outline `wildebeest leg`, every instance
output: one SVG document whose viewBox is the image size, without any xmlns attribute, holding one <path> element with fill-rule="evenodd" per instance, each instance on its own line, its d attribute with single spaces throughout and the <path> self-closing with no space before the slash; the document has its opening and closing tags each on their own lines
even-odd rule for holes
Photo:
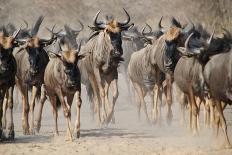
<svg viewBox="0 0 232 155">
<path fill-rule="evenodd" d="M 21 93 L 22 97 L 23 108 L 22 119 L 22 123 L 23 131 L 24 135 L 25 135 L 29 134 L 29 130 L 28 115 L 29 111 L 28 96 L 28 92 L 27 87 L 26 87 L 22 85 L 22 81 L 19 81 L 16 77 L 16 84 Z"/>
<path fill-rule="evenodd" d="M 179 95 L 181 96 L 179 96 L 180 108 L 180 114 L 181 112 L 180 119 L 180 125 L 183 126 L 184 126 L 185 118 L 185 105 L 186 105 L 185 101 L 186 103 L 185 94 L 181 92 Z"/>
<path fill-rule="evenodd" d="M 138 98 L 139 94 L 139 91 L 137 90 L 135 82 L 131 81 L 133 85 L 134 89 L 137 94 L 136 96 L 135 94 L 135 101 L 137 105 L 137 113 L 138 119 L 140 122 L 141 116 L 141 104 L 139 96 Z"/>
<path fill-rule="evenodd" d="M 150 123 L 149 117 L 148 116 L 146 104 L 144 99 L 145 95 L 146 95 L 144 90 L 141 88 L 139 84 L 135 83 L 134 82 L 134 86 L 136 90 L 138 93 L 139 99 L 141 104 L 142 104 L 144 112 L 145 112 L 145 115 L 147 123 Z"/>
<path fill-rule="evenodd" d="M 197 118 L 196 122 L 197 120 L 197 127 L 198 131 L 200 131 L 200 127 L 199 118 L 199 114 L 201 103 L 205 101 L 201 100 L 201 98 L 197 97 L 195 97 L 197 107 L 198 109 Z"/>
<path fill-rule="evenodd" d="M 63 108 L 65 119 L 66 117 L 67 127 L 67 134 L 68 132 L 67 139 L 68 137 L 67 141 L 72 141 L 73 139 L 72 134 L 71 130 L 72 132 L 71 121 L 71 108 L 69 103 L 66 103 L 65 98 L 64 100 L 64 96 L 60 88 L 57 92 L 57 94 Z"/>
<path fill-rule="evenodd" d="M 3 109 L 3 102 L 6 90 L 5 88 L 1 88 L 0 91 L 0 139 L 1 141 L 4 137 L 4 135 L 2 127 L 2 123 Z"/>
<path fill-rule="evenodd" d="M 152 102 L 153 100 L 152 106 L 153 104 L 152 109 L 152 122 L 155 123 L 157 122 L 159 116 L 158 115 L 158 97 L 159 93 L 158 95 L 160 87 L 159 85 L 155 85 L 153 89 L 153 98 Z"/>
<path fill-rule="evenodd" d="M 34 87 L 33 85 L 32 90 L 30 101 L 30 105 L 29 103 L 30 109 L 30 114 L 31 118 L 30 123 L 30 134 L 35 134 L 34 131 L 34 114 L 35 100 L 38 88 L 35 86 Z"/>
<path fill-rule="evenodd" d="M 14 86 L 12 86 L 8 89 L 8 93 L 7 96 L 8 100 L 7 104 L 8 108 L 10 111 L 9 115 L 11 115 L 7 118 L 10 118 L 8 123 L 8 127 L 7 128 L 9 132 L 8 133 L 8 139 L 13 140 L 15 137 L 14 127 L 13 118 L 13 94 Z"/>
<path fill-rule="evenodd" d="M 8 92 L 7 90 L 3 101 L 3 113 L 2 124 L 2 128 L 5 129 L 6 129 L 7 123 L 6 115 L 8 106 L 7 104 L 8 102 Z"/>
<path fill-rule="evenodd" d="M 57 102 L 58 97 L 57 99 L 57 97 L 53 95 L 49 95 L 50 102 L 52 106 L 53 118 L 54 116 L 55 124 L 54 135 L 57 136 L 59 135 L 58 128 L 57 120 L 58 116 L 58 112 L 57 105 L 58 107 Z"/>
<path fill-rule="evenodd" d="M 103 116 L 106 118 L 103 119 L 107 120 L 108 115 L 110 112 L 109 95 L 108 97 L 109 93 L 109 89 L 110 83 L 106 80 L 104 83 L 104 89 L 105 95 L 104 99 L 105 101 L 103 106 L 103 110 L 104 110 Z M 104 115 L 105 113 L 106 115 L 104 116 Z M 107 124 L 107 121 L 106 122 Z"/>
<path fill-rule="evenodd" d="M 207 99 L 205 104 L 204 107 L 204 116 L 205 114 L 204 119 L 205 127 L 208 128 L 209 128 L 210 124 L 210 102 L 209 104 L 210 100 L 208 99 Z"/>
<path fill-rule="evenodd" d="M 94 74 L 96 78 L 97 85 L 100 93 L 101 104 L 104 105 L 105 105 L 104 101 L 105 103 L 105 92 L 102 84 L 104 84 L 104 82 L 101 77 L 100 75 L 99 68 L 96 68 L 95 66 L 94 70 Z M 106 119 L 107 114 L 105 113 L 104 114 Z M 105 112 L 104 109 L 103 112 Z M 103 122 L 105 121 L 104 119 Z"/>
<path fill-rule="evenodd" d="M 167 89 L 167 91 L 166 100 L 168 109 L 167 112 L 167 122 L 170 126 L 173 116 L 171 107 L 172 105 L 172 78 L 170 74 L 166 74 Z"/>
<path fill-rule="evenodd" d="M 190 106 L 192 106 L 193 123 L 193 133 L 194 137 L 196 135 L 198 135 L 197 121 L 198 109 L 197 105 L 196 104 L 195 97 L 193 93 L 193 91 L 191 87 L 191 85 L 189 89 L 189 94 L 188 94 L 190 102 Z"/>
<path fill-rule="evenodd" d="M 192 106 L 189 95 L 187 95 L 188 104 L 189 114 L 189 128 L 192 132 L 193 127 L 192 124 Z"/>
<path fill-rule="evenodd" d="M 35 128 L 36 128 L 36 132 L 39 133 L 41 126 L 42 113 L 44 104 L 46 100 L 46 96 L 45 92 L 44 85 L 41 86 L 41 90 L 40 103 L 39 112 L 37 116 Z"/>
<path fill-rule="evenodd" d="M 89 76 L 90 83 L 93 90 L 93 94 L 94 98 L 93 99 L 95 108 L 96 108 L 98 119 L 98 126 L 100 127 L 101 122 L 100 109 L 100 99 L 99 92 L 96 80 L 92 77 L 94 76 Z"/>
<path fill-rule="evenodd" d="M 225 118 L 223 112 L 223 108 L 220 101 L 216 100 L 215 101 L 216 107 L 218 111 L 220 119 L 221 127 L 222 127 L 225 139 L 224 147 L 226 148 L 230 148 L 232 147 L 229 140 L 227 130 L 227 126 Z"/>
<path fill-rule="evenodd" d="M 158 123 L 160 127 L 162 124 L 162 101 L 163 103 L 162 99 L 162 95 L 163 89 L 160 89 L 158 92 L 158 99 L 157 103 L 158 101 L 157 105 L 159 103 L 158 107 L 159 105 L 158 112 Z"/>
<path fill-rule="evenodd" d="M 77 103 L 76 104 L 77 112 L 75 125 L 76 133 L 76 137 L 79 138 L 80 136 L 80 111 L 82 102 L 81 97 L 81 91 L 77 91 L 76 93 L 76 97 L 77 101 L 76 100 Z"/>
<path fill-rule="evenodd" d="M 110 110 L 110 113 L 108 114 L 107 123 L 109 123 L 114 115 L 114 109 L 116 102 L 117 99 L 119 94 L 118 89 L 118 79 L 116 78 L 115 77 L 111 83 L 112 85 L 112 91 L 113 89 L 112 95 L 113 99 L 112 102 L 112 106 Z"/>
<path fill-rule="evenodd" d="M 212 101 L 212 99 L 209 99 L 210 113 L 210 128 L 213 128 L 214 124 L 215 114 L 214 113 L 214 109 L 215 105 Z"/>
</svg>

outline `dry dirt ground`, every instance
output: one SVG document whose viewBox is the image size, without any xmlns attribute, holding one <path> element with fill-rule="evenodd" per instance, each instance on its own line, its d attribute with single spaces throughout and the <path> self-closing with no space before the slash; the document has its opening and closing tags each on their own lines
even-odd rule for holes
<svg viewBox="0 0 232 155">
<path fill-rule="evenodd" d="M 49 102 L 45 103 L 41 132 L 33 136 L 26 136 L 22 134 L 21 119 L 21 103 L 15 108 L 14 117 L 16 136 L 15 142 L 10 142 L 0 143 L 0 155 L 29 154 L 75 154 L 138 154 L 155 154 L 163 155 L 167 154 L 178 155 L 208 155 L 206 154 L 215 155 L 231 155 L 232 150 L 221 149 L 223 140 L 221 133 L 218 140 L 212 137 L 212 130 L 204 128 L 202 119 L 201 120 L 201 131 L 199 137 L 193 137 L 187 127 L 187 119 L 184 127 L 180 127 L 179 122 L 179 108 L 178 103 L 175 102 L 173 106 L 174 112 L 174 119 L 172 125 L 168 126 L 165 121 L 165 117 L 166 111 L 164 106 L 163 111 L 163 119 L 161 127 L 157 125 L 152 126 L 147 124 L 143 114 L 140 121 L 138 121 L 135 104 L 131 103 L 124 87 L 125 83 L 121 75 L 119 76 L 120 84 L 119 90 L 120 94 L 115 113 L 116 123 L 104 128 L 98 128 L 90 115 L 89 105 L 86 99 L 84 91 L 82 92 L 83 103 L 81 111 L 81 135 L 80 139 L 76 139 L 72 142 L 66 142 L 66 123 L 63 115 L 63 111 L 59 109 L 59 119 L 58 121 L 60 136 L 56 137 L 53 136 L 54 122 L 52 114 L 52 110 Z M 232 119 L 231 109 L 227 109 L 225 112 L 228 123 L 228 130 L 230 139 L 232 139 Z M 73 105 L 72 118 L 73 124 L 75 117 L 75 110 Z M 149 100 L 148 98 L 148 107 L 150 107 Z M 201 111 L 201 119 L 203 113 Z"/>
<path fill-rule="evenodd" d="M 22 109 L 20 96 L 16 98 L 19 103 L 14 112 L 14 120 L 15 124 L 16 138 L 14 142 L 8 142 L 0 143 L 0 155 L 17 154 L 42 154 L 95 154 L 156 154 L 179 155 L 183 154 L 190 155 L 194 155 L 198 154 L 203 155 L 214 155 L 218 154 L 222 155 L 232 155 L 232 150 L 225 150 L 220 148 L 223 141 L 221 133 L 219 139 L 212 138 L 212 129 L 204 129 L 201 112 L 201 131 L 199 137 L 193 137 L 187 127 L 187 120 L 184 127 L 179 127 L 179 107 L 177 102 L 174 102 L 173 109 L 174 119 L 172 125 L 168 126 L 165 122 L 166 109 L 163 107 L 163 123 L 161 127 L 155 125 L 151 126 L 146 123 L 143 115 L 139 122 L 137 118 L 136 105 L 130 101 L 123 78 L 119 76 L 119 98 L 117 102 L 115 115 L 116 123 L 112 124 L 105 128 L 98 128 L 92 119 L 90 114 L 89 105 L 86 101 L 86 96 L 84 88 L 82 94 L 83 102 L 81 112 L 81 135 L 80 139 L 75 139 L 74 142 L 66 142 L 66 124 L 61 108 L 59 111 L 59 124 L 60 137 L 53 137 L 54 122 L 52 114 L 52 110 L 49 102 L 46 102 L 42 123 L 41 132 L 33 136 L 25 136 L 22 134 L 21 119 L 21 113 Z M 195 23 L 199 22 L 206 25 L 208 24 L 204 19 L 208 19 L 216 17 L 215 13 L 224 13 L 223 19 L 230 22 L 231 17 L 230 0 L 221 0 L 220 5 L 216 6 L 214 14 L 204 15 L 210 11 L 207 7 L 214 9 L 215 5 L 201 4 L 206 1 L 194 0 L 104 0 L 8 0 L 0 0 L 0 25 L 10 22 L 17 23 L 19 28 L 23 18 L 31 25 L 40 14 L 44 15 L 45 19 L 41 29 L 38 35 L 47 34 L 45 26 L 51 27 L 55 23 L 60 29 L 64 24 L 68 24 L 75 28 L 79 27 L 76 24 L 79 18 L 85 25 L 85 30 L 80 35 L 86 37 L 88 30 L 87 25 L 90 25 L 93 17 L 98 10 L 102 8 L 102 14 L 109 13 L 115 14 L 116 18 L 122 20 L 125 18 L 121 7 L 125 7 L 131 15 L 131 19 L 141 29 L 146 21 L 153 26 L 162 15 L 165 16 L 164 21 L 164 26 L 167 21 L 167 17 L 173 15 L 180 19 L 186 16 L 192 19 Z M 226 109 L 226 118 L 228 122 L 228 130 L 230 139 L 232 140 L 232 109 Z M 72 121 L 74 122 L 75 116 L 75 110 L 73 105 Z M 210 3 L 214 1 L 219 3 L 219 1 L 211 0 L 206 0 Z M 209 28 L 215 27 L 212 23 Z"/>
</svg>

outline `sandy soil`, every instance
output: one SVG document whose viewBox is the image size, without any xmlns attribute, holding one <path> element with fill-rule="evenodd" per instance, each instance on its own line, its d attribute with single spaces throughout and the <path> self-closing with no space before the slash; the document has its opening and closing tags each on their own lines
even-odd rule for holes
<svg viewBox="0 0 232 155">
<path fill-rule="evenodd" d="M 89 105 L 86 101 L 85 93 L 82 94 L 83 102 L 81 113 L 81 135 L 80 139 L 76 139 L 72 142 L 66 142 L 66 122 L 65 122 L 62 110 L 59 111 L 59 122 L 58 120 L 60 136 L 56 137 L 53 136 L 54 123 L 51 111 L 51 107 L 49 102 L 47 102 L 44 109 L 45 111 L 43 116 L 41 132 L 33 136 L 26 136 L 22 134 L 21 121 L 21 102 L 15 110 L 14 115 L 16 138 L 14 142 L 0 143 L 0 155 L 17 154 L 71 154 L 75 153 L 80 154 L 151 154 L 163 155 L 167 154 L 186 155 L 206 155 L 208 154 L 215 155 L 219 154 L 228 155 L 232 154 L 232 150 L 221 149 L 222 143 L 223 142 L 222 135 L 220 135 L 219 139 L 212 138 L 212 129 L 207 129 L 203 126 L 203 122 L 201 120 L 201 131 L 199 137 L 193 137 L 187 127 L 187 120 L 184 127 L 179 127 L 179 115 L 178 104 L 174 103 L 173 110 L 174 108 L 174 117 L 173 124 L 170 126 L 166 125 L 165 118 L 166 108 L 163 108 L 163 122 L 161 128 L 157 125 L 150 126 L 145 122 L 144 115 L 142 115 L 142 119 L 138 122 L 136 111 L 136 106 L 128 101 L 128 95 L 125 90 L 123 79 L 120 75 L 120 95 L 116 107 L 115 117 L 116 119 L 116 123 L 104 128 L 98 128 L 92 119 L 90 114 Z M 232 139 L 231 124 L 232 124 L 231 109 L 227 109 L 225 112 L 228 123 L 229 124 L 228 129 L 230 139 Z M 73 105 L 72 118 L 74 124 L 75 110 Z M 149 102 L 147 107 L 150 107 Z M 203 117 L 201 112 L 201 118 Z"/>
<path fill-rule="evenodd" d="M 232 150 L 228 150 L 220 149 L 223 141 L 221 134 L 219 139 L 212 138 L 212 130 L 203 128 L 202 113 L 201 114 L 201 131 L 199 137 L 193 137 L 187 127 L 187 120 L 184 127 L 179 127 L 179 116 L 178 103 L 175 102 L 173 106 L 174 112 L 174 117 L 173 124 L 169 127 L 165 122 L 166 108 L 163 109 L 163 123 L 161 127 L 157 126 L 151 126 L 146 123 L 143 115 L 140 121 L 137 120 L 136 108 L 135 104 L 130 101 L 125 87 L 125 83 L 121 75 L 119 78 L 119 98 L 117 102 L 115 115 L 116 119 L 116 124 L 111 124 L 106 128 L 97 128 L 95 121 L 92 121 L 88 102 L 86 102 L 86 97 L 85 90 L 82 91 L 83 104 L 81 111 L 81 135 L 80 139 L 75 139 L 74 142 L 66 142 L 66 123 L 61 109 L 59 112 L 59 125 L 60 137 L 53 137 L 54 122 L 52 114 L 52 110 L 49 102 L 46 102 L 42 123 L 41 132 L 33 136 L 24 136 L 22 132 L 21 121 L 21 114 L 22 108 L 20 102 L 14 113 L 14 120 L 15 124 L 16 138 L 14 142 L 8 142 L 0 143 L 0 155 L 29 154 L 85 154 L 138 154 L 183 155 L 181 154 L 192 155 L 208 155 L 206 154 L 214 155 L 218 154 L 222 155 L 232 155 Z M 79 35 L 85 37 L 90 32 L 86 25 L 91 25 L 93 17 L 98 10 L 103 9 L 101 17 L 102 19 L 105 13 L 109 12 L 115 14 L 118 20 L 123 20 L 125 15 L 122 11 L 122 7 L 125 7 L 131 15 L 131 19 L 141 29 L 146 21 L 154 27 L 161 16 L 165 17 L 174 15 L 179 19 L 185 19 L 182 17 L 189 16 L 195 23 L 200 22 L 204 25 L 205 23 L 202 10 L 208 11 L 204 7 L 200 7 L 197 0 L 195 4 L 190 0 L 176 0 L 148 0 L 144 1 L 126 0 L 79 0 L 77 1 L 69 0 L 0 0 L 0 16 L 1 24 L 6 24 L 9 22 L 18 23 L 17 27 L 23 23 L 22 19 L 28 20 L 29 25 L 33 23 L 40 14 L 44 15 L 45 19 L 39 35 L 48 34 L 44 26 L 52 27 L 53 23 L 57 25 L 57 29 L 62 28 L 64 24 L 68 24 L 75 28 L 79 28 L 76 24 L 79 18 L 85 25 L 85 30 Z M 226 109 L 226 118 L 228 122 L 228 130 L 230 139 L 232 139 L 232 109 Z M 72 121 L 74 122 L 75 116 L 75 110 L 73 105 Z M 164 18 L 163 25 L 167 24 L 168 18 Z M 225 16 L 226 21 L 231 21 Z M 21 102 L 19 98 L 15 100 Z"/>
</svg>

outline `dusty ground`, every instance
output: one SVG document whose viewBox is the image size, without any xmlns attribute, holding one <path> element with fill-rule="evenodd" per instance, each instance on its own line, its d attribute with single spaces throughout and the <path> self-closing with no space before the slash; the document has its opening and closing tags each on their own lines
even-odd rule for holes
<svg viewBox="0 0 232 155">
<path fill-rule="evenodd" d="M 60 136 L 54 138 L 53 133 L 54 123 L 51 111 L 50 103 L 46 103 L 44 116 L 42 122 L 41 132 L 33 136 L 25 136 L 22 134 L 21 121 L 21 105 L 18 106 L 15 111 L 14 116 L 16 135 L 16 139 L 14 142 L 2 143 L 0 145 L 0 155 L 17 154 L 74 154 L 72 153 L 86 154 L 158 154 L 162 155 L 165 154 L 179 155 L 183 154 L 190 155 L 205 155 L 209 154 L 214 155 L 220 154 L 227 155 L 231 155 L 232 150 L 221 149 L 222 141 L 222 135 L 220 135 L 219 139 L 214 139 L 212 136 L 212 130 L 208 129 L 205 129 L 201 120 L 201 126 L 202 128 L 199 137 L 193 137 L 187 127 L 187 121 L 185 127 L 179 127 L 179 115 L 178 104 L 174 102 L 174 117 L 173 124 L 170 126 L 166 125 L 164 116 L 167 110 L 163 109 L 163 123 L 161 127 L 157 126 L 151 126 L 145 123 L 144 117 L 142 117 L 141 121 L 138 121 L 136 111 L 136 106 L 128 101 L 127 93 L 121 93 L 118 102 L 117 102 L 115 115 L 116 119 L 116 124 L 110 125 L 106 128 L 97 128 L 95 122 L 91 120 L 91 117 L 88 103 L 85 100 L 85 95 L 83 92 L 83 104 L 81 112 L 81 135 L 80 139 L 75 139 L 74 142 L 66 142 L 66 122 L 65 122 L 62 110 L 59 111 L 59 122 L 58 120 Z M 226 109 L 226 114 L 229 126 L 228 129 L 230 139 L 232 139 L 232 130 L 231 109 Z M 120 77 L 120 92 L 126 92 L 122 86 L 125 85 L 121 76 Z M 72 117 L 73 123 L 75 118 L 75 111 L 73 105 L 73 113 Z M 148 102 L 148 108 L 150 105 Z"/>
<path fill-rule="evenodd" d="M 115 114 L 116 120 L 116 124 L 100 129 L 96 127 L 96 123 L 92 121 L 88 104 L 85 97 L 85 92 L 83 89 L 83 105 L 81 111 L 81 135 L 80 139 L 76 139 L 71 143 L 65 141 L 66 137 L 66 123 L 63 116 L 62 110 L 59 111 L 59 125 L 60 137 L 54 137 L 53 134 L 54 123 L 50 103 L 47 102 L 44 109 L 41 132 L 33 136 L 25 136 L 22 134 L 21 121 L 21 102 L 14 112 L 14 120 L 15 124 L 16 138 L 14 142 L 0 143 L 0 155 L 15 154 L 72 154 L 76 153 L 83 154 L 164 154 L 180 155 L 182 154 L 191 155 L 197 155 L 195 154 L 205 155 L 209 154 L 214 155 L 219 154 L 228 155 L 232 155 L 232 150 L 228 150 L 220 149 L 222 142 L 222 136 L 216 140 L 212 137 L 212 130 L 204 128 L 201 120 L 202 129 L 199 137 L 192 137 L 186 123 L 185 127 L 179 127 L 179 116 L 178 103 L 174 102 L 174 118 L 172 126 L 167 126 L 165 122 L 165 118 L 166 109 L 163 110 L 163 122 L 162 127 L 156 126 L 151 126 L 146 124 L 143 117 L 139 122 L 137 117 L 135 104 L 130 102 L 125 86 L 125 82 L 120 75 L 119 91 L 120 95 L 116 105 L 116 110 Z M 217 22 L 226 21 L 224 24 L 231 29 L 231 0 L 221 0 L 219 5 L 207 5 L 212 2 L 219 3 L 219 1 L 211 0 L 204 1 L 196 0 L 142 0 L 138 1 L 134 0 L 75 0 L 77 1 L 69 0 L 0 0 L 0 24 L 6 24 L 10 22 L 17 23 L 17 27 L 23 23 L 22 19 L 27 20 L 29 24 L 35 21 L 37 17 L 41 14 L 45 16 L 44 22 L 39 34 L 47 34 L 45 30 L 45 26 L 51 27 L 55 23 L 59 27 L 63 27 L 64 24 L 68 24 L 77 29 L 76 24 L 79 18 L 85 25 L 85 30 L 79 35 L 86 37 L 89 31 L 86 27 L 92 23 L 92 18 L 99 9 L 102 9 L 102 14 L 109 13 L 115 14 L 118 20 L 124 20 L 124 15 L 121 7 L 125 7 L 131 15 L 131 20 L 141 29 L 146 21 L 153 26 L 162 15 L 165 16 L 164 21 L 164 26 L 167 22 L 168 17 L 173 15 L 181 20 L 186 16 L 192 19 L 195 23 L 199 22 L 211 28 L 215 26 L 219 29 L 221 25 L 209 24 L 207 20 L 211 21 L 217 18 Z M 226 118 L 228 121 L 228 130 L 231 141 L 232 139 L 232 109 L 226 110 Z M 73 123 L 75 118 L 75 110 L 74 108 L 72 117 Z M 221 17 L 219 13 L 224 14 Z M 213 14 L 210 13 L 213 9 Z"/>
</svg>

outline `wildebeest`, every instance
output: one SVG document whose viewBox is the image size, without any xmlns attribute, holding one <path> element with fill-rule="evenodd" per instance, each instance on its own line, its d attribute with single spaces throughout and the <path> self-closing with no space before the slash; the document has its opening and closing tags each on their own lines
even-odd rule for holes
<svg viewBox="0 0 232 155">
<path fill-rule="evenodd" d="M 77 115 L 75 127 L 78 138 L 80 135 L 80 120 L 81 96 L 81 77 L 79 68 L 77 66 L 78 61 L 85 56 L 79 54 L 80 49 L 81 45 L 76 44 L 76 35 L 73 35 L 70 28 L 65 24 L 65 30 L 66 34 L 64 38 L 64 42 L 67 46 L 67 50 L 63 51 L 60 53 L 54 53 L 50 52 L 50 60 L 45 70 L 44 78 L 46 94 L 48 95 L 52 106 L 54 119 L 55 119 L 55 134 L 58 135 L 58 127 L 57 123 L 58 113 L 58 106 L 62 105 L 64 113 L 67 123 L 67 128 L 68 140 L 72 140 L 71 123 L 71 107 L 74 96 L 76 93 L 76 101 Z M 66 96 L 67 102 L 65 99 Z"/>
<path fill-rule="evenodd" d="M 13 53 L 13 49 L 17 46 L 18 46 L 16 41 L 15 43 L 15 39 L 20 31 L 20 29 L 15 31 L 14 34 L 9 34 L 6 30 L 4 26 L 0 29 L 0 139 L 4 138 L 3 134 L 4 135 L 2 127 L 3 106 L 3 102 L 5 95 L 7 98 L 6 105 L 10 110 L 10 114 L 9 121 L 7 129 L 9 130 L 8 133 L 8 138 L 10 139 L 14 139 L 15 133 L 14 133 L 13 112 L 13 91 L 15 83 L 15 76 L 17 68 L 16 62 L 14 57 L 12 53 Z"/>
<path fill-rule="evenodd" d="M 118 97 L 118 73 L 117 69 L 119 64 L 119 62 L 123 60 L 121 56 L 123 53 L 121 32 L 128 29 L 132 24 L 129 24 L 130 20 L 130 16 L 124 8 L 124 10 L 127 16 L 127 20 L 123 22 L 117 22 L 114 18 L 106 22 L 98 21 L 98 16 L 100 11 L 96 14 L 94 18 L 93 27 L 89 27 L 94 31 L 90 39 L 85 45 L 82 52 L 89 53 L 87 57 L 81 61 L 79 68 L 87 73 L 88 77 L 82 77 L 89 80 L 84 80 L 90 82 L 91 89 L 87 89 L 93 92 L 93 101 L 95 102 L 94 106 L 95 105 L 98 115 L 99 126 L 101 121 L 100 112 L 100 103 L 102 103 L 104 118 L 106 123 L 110 122 L 113 114 L 114 110 L 115 103 Z M 108 93 L 110 84 L 113 90 L 112 96 L 113 96 L 112 106 L 110 108 Z M 90 92 L 87 93 L 90 94 Z"/>
<path fill-rule="evenodd" d="M 198 128 L 199 128 L 197 124 L 198 111 L 198 107 L 195 100 L 195 97 L 204 97 L 204 86 L 203 67 L 203 63 L 206 63 L 204 59 L 204 50 L 208 50 L 206 49 L 200 49 L 202 45 L 199 41 L 199 45 L 200 44 L 198 47 L 194 47 L 190 50 L 188 46 L 190 38 L 192 37 L 194 33 L 192 33 L 188 38 L 185 43 L 185 47 L 184 50 L 180 47 L 178 48 L 182 53 L 187 55 L 180 58 L 175 68 L 174 74 L 174 78 L 176 83 L 183 93 L 184 92 L 188 97 L 189 105 L 191 110 L 190 111 L 190 125 L 192 125 L 191 120 L 192 122 L 192 114 L 193 116 L 193 134 L 196 135 L 198 134 Z M 213 35 L 212 35 L 207 45 L 209 47 L 210 43 L 212 39 Z M 197 54 L 195 53 L 193 52 L 197 52 Z"/>
<path fill-rule="evenodd" d="M 206 97 L 208 91 L 210 97 L 213 101 L 217 109 L 217 113 L 219 116 L 216 122 L 218 123 L 217 129 L 221 124 L 225 137 L 225 147 L 231 147 L 228 137 L 227 132 L 227 127 L 223 113 L 223 108 L 224 110 L 226 104 L 231 102 L 229 98 L 229 91 L 230 89 L 229 80 L 230 75 L 229 70 L 231 69 L 226 67 L 230 61 L 229 58 L 232 52 L 228 52 L 229 47 L 228 43 L 224 43 L 225 38 L 219 39 L 215 39 L 212 42 L 214 32 L 206 43 L 200 44 L 200 47 L 195 48 L 194 46 L 189 48 L 188 42 L 193 34 L 190 35 L 186 41 L 185 48 L 179 48 L 179 50 L 187 55 L 187 57 L 181 57 L 176 66 L 174 74 L 175 80 L 182 91 L 187 94 L 192 114 L 189 116 L 193 115 L 193 133 L 198 135 L 198 130 L 197 117 L 199 117 L 199 110 L 196 104 L 195 97 L 203 98 Z M 192 45 L 197 45 L 195 38 Z M 217 76 L 221 74 L 223 76 Z"/>
<path fill-rule="evenodd" d="M 139 32 L 137 27 L 134 26 L 127 31 L 123 31 L 122 34 L 122 40 L 123 56 L 124 60 L 121 64 L 119 68 L 119 73 L 121 73 L 123 77 L 126 81 L 127 90 L 129 93 L 129 97 L 131 97 L 131 92 L 129 84 L 129 78 L 128 80 L 127 70 L 128 66 L 132 53 L 141 49 L 145 47 L 144 46 L 145 41 L 141 38 L 143 38 L 141 32 Z"/>
<path fill-rule="evenodd" d="M 25 134 L 34 134 L 34 113 L 35 99 L 40 96 L 40 90 L 43 83 L 44 71 L 47 64 L 49 60 L 48 56 L 46 52 L 43 48 L 52 43 L 56 39 L 52 36 L 49 40 L 44 39 L 40 39 L 37 35 L 39 29 L 44 17 L 40 16 L 35 23 L 31 30 L 27 32 L 27 36 L 18 36 L 17 41 L 24 45 L 15 49 L 13 53 L 16 60 L 17 66 L 16 81 L 16 85 L 20 92 L 22 96 L 23 108 L 22 120 L 23 132 Z M 30 125 L 30 129 L 29 131 L 28 115 L 30 109 L 31 118 Z M 28 91 L 30 90 L 32 91 L 30 101 L 28 104 Z M 40 103 L 45 101 L 45 97 L 43 94 L 40 99 Z"/>
<path fill-rule="evenodd" d="M 222 50 L 220 54 L 218 54 L 210 57 L 210 59 L 204 68 L 204 78 L 212 100 L 213 104 L 215 104 L 217 111 L 216 115 L 218 115 L 215 120 L 216 126 L 216 132 L 218 135 L 218 129 L 220 125 L 223 130 L 223 131 L 225 139 L 224 147 L 228 148 L 232 148 L 228 137 L 227 130 L 227 126 L 225 117 L 223 111 L 228 103 L 230 106 L 232 103 L 231 85 L 232 81 L 232 74 L 231 70 L 232 62 L 232 51 L 230 47 L 231 45 L 223 52 Z M 228 42 L 232 43 L 231 42 L 231 37 L 230 35 Z"/>
<path fill-rule="evenodd" d="M 172 90 L 173 74 L 175 66 L 179 58 L 179 52 L 177 52 L 177 47 L 183 44 L 183 40 L 187 39 L 186 34 L 189 34 L 193 29 L 193 25 L 190 21 L 183 29 L 177 20 L 173 17 L 171 20 L 171 27 L 166 30 L 162 28 L 162 32 L 164 32 L 164 34 L 157 40 L 154 48 L 155 52 L 151 52 L 155 55 L 151 55 L 152 60 L 154 65 L 157 65 L 160 70 L 165 74 L 165 80 L 166 84 L 165 89 L 167 108 L 168 106 L 167 115 L 167 123 L 170 124 L 173 116 L 172 113 L 171 107 L 172 101 Z M 147 37 L 148 40 L 152 40 L 152 38 Z"/>
<path fill-rule="evenodd" d="M 140 50 L 133 53 L 130 60 L 128 67 L 128 74 L 138 96 L 139 97 L 137 102 L 138 110 L 138 115 L 140 119 L 140 109 L 141 105 L 143 106 L 143 110 L 144 110 L 147 122 L 149 122 L 149 118 L 147 112 L 146 104 L 144 98 L 149 90 L 153 92 L 152 101 L 152 121 L 156 121 L 161 118 L 156 114 L 158 113 L 157 109 L 157 105 L 158 95 L 161 101 L 161 90 L 162 83 L 164 80 L 164 74 L 159 70 L 158 66 L 154 65 L 151 57 L 155 51 L 155 50 L 152 49 L 155 48 L 157 39 L 164 33 L 159 29 L 154 32 L 151 32 L 153 30 L 148 26 L 150 25 L 145 25 L 150 28 L 150 32 L 149 33 L 144 33 L 145 27 L 143 29 L 142 35 L 146 35 L 145 39 L 151 38 L 153 39 L 149 39 L 149 44 L 144 48 Z M 159 23 L 159 26 L 161 23 L 162 17 Z M 160 115 L 160 110 L 159 113 Z"/>
<path fill-rule="evenodd" d="M 65 45 L 66 31 L 62 30 L 62 29 L 57 32 L 54 32 L 54 26 L 52 30 L 48 28 L 47 29 L 52 35 L 56 36 L 56 39 L 49 45 L 44 48 L 46 51 L 47 52 L 52 51 L 53 53 L 57 53 L 57 54 L 61 52 Z M 36 129 L 38 133 L 39 131 L 41 126 L 42 114 L 43 110 L 44 102 L 41 102 L 39 109 L 38 115 L 36 119 Z M 81 28 L 77 30 L 75 30 L 69 27 L 72 37 L 76 38 L 81 31 L 83 30 L 84 26 L 79 20 L 79 22 L 81 26 Z M 44 98 L 45 96 L 44 84 L 41 88 L 41 98 Z"/>
</svg>

